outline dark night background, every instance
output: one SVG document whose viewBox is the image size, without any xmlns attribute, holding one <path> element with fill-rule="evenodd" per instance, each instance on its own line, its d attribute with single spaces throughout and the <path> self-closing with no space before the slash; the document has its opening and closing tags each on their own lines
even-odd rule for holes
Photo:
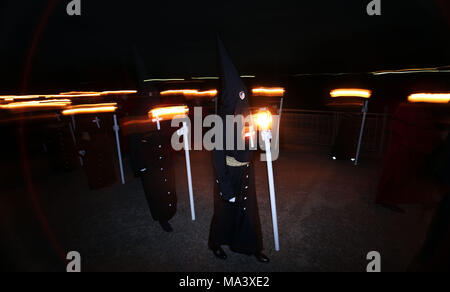
<svg viewBox="0 0 450 292">
<path fill-rule="evenodd" d="M 367 0 L 335 1 L 273 1 L 269 3 L 258 1 L 195 2 L 187 1 L 82 1 L 82 16 L 68 16 L 65 9 L 70 0 L 32 1 L 3 0 L 1 4 L 0 49 L 0 92 L 4 94 L 54 92 L 59 90 L 135 88 L 134 63 L 131 49 L 135 44 L 143 56 L 151 78 L 205 76 L 217 76 L 216 59 L 215 33 L 220 32 L 242 74 L 268 75 L 274 81 L 293 74 L 336 72 L 367 72 L 378 70 L 450 65 L 450 42 L 449 33 L 450 17 L 449 2 L 441 0 L 382 1 L 382 16 L 369 17 L 366 12 Z"/>
<path fill-rule="evenodd" d="M 112 124 L 104 127 L 111 137 L 82 145 L 76 140 L 86 140 L 80 119 L 59 118 L 60 110 L 28 112 L 2 111 L 0 123 L 2 163 L 0 170 L 0 270 L 65 271 L 65 253 L 69 250 L 81 251 L 86 271 L 242 271 L 360 271 L 365 265 L 368 250 L 383 250 L 383 271 L 405 271 L 425 240 L 436 205 L 408 206 L 405 214 L 374 204 L 382 174 L 402 164 L 397 171 L 416 170 L 404 161 L 428 162 L 416 167 L 419 172 L 406 180 L 427 198 L 445 193 L 432 183 L 420 188 L 423 179 L 433 175 L 426 173 L 436 157 L 425 150 L 422 156 L 405 147 L 425 144 L 434 141 L 416 134 L 432 130 L 421 115 L 410 126 L 416 128 L 395 132 L 396 108 L 413 92 L 450 92 L 450 0 L 382 0 L 382 16 L 367 16 L 366 7 L 371 0 L 321 1 L 186 1 L 82 0 L 82 16 L 67 16 L 66 7 L 70 0 L 0 0 L 0 94 L 51 94 L 80 90 L 95 91 L 143 89 L 136 95 L 73 99 L 74 104 L 110 101 L 117 102 L 126 182 L 95 190 L 88 185 L 88 178 L 101 180 L 105 174 L 98 170 L 105 160 L 117 167 L 107 169 L 118 173 Z M 281 157 L 274 165 L 279 205 L 282 251 L 276 254 L 272 247 L 272 235 L 266 164 L 258 163 L 255 168 L 267 251 L 273 259 L 272 265 L 257 266 L 253 259 L 235 256 L 219 264 L 207 248 L 207 237 L 213 210 L 211 191 L 216 183 L 211 155 L 206 151 L 192 151 L 192 166 L 199 219 L 195 225 L 189 221 L 184 152 L 174 153 L 180 214 L 173 221 L 175 232 L 168 235 L 151 222 L 141 182 L 131 166 L 131 135 L 124 124 L 146 113 L 153 105 L 153 96 L 139 85 L 133 48 L 137 48 L 148 70 L 148 78 L 185 78 L 183 83 L 156 83 L 156 89 L 192 88 L 201 90 L 220 89 L 218 81 L 193 81 L 191 77 L 218 76 L 216 41 L 218 32 L 241 74 L 257 76 L 244 79 L 249 89 L 256 86 L 278 86 L 286 89 L 280 135 Z M 361 166 L 350 164 L 360 130 L 361 108 L 344 102 L 338 106 L 330 106 L 330 90 L 349 87 L 372 89 L 368 118 L 362 142 Z M 407 108 L 430 110 L 443 138 L 450 128 L 448 105 L 420 105 Z M 374 75 L 371 71 L 439 67 L 440 72 Z M 280 99 L 254 96 L 251 106 L 278 107 Z M 206 113 L 214 109 L 213 99 L 186 99 L 189 107 L 202 105 Z M 348 153 L 337 160 L 332 149 L 343 140 Z M 92 152 L 105 159 L 80 158 L 85 148 L 98 145 Z M 391 144 L 393 136 L 403 131 L 412 136 Z M 388 148 L 396 144 L 399 151 L 391 155 Z M 100 149 L 112 149 L 113 155 L 104 155 Z M 177 97 L 167 97 L 168 103 L 178 103 Z M 93 126 L 88 114 L 85 124 Z M 400 176 L 398 186 L 406 185 Z M 385 164 L 385 159 L 393 159 L 392 164 Z"/>
</svg>

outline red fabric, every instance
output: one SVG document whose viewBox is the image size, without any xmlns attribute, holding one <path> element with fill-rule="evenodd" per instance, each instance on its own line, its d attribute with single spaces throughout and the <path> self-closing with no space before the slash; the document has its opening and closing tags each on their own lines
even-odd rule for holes
<svg viewBox="0 0 450 292">
<path fill-rule="evenodd" d="M 397 109 L 394 115 L 393 132 L 392 138 L 383 168 L 383 172 L 380 181 L 376 203 L 396 205 L 401 204 L 432 204 L 432 184 L 427 164 L 429 163 L 432 153 L 439 144 L 439 134 L 435 127 L 431 116 L 427 113 L 425 109 L 419 105 L 407 104 L 402 104 Z"/>
</svg>

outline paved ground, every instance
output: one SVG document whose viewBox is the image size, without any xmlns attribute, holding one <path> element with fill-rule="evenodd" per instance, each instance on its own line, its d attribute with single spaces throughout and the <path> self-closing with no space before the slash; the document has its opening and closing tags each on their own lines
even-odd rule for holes
<svg viewBox="0 0 450 292">
<path fill-rule="evenodd" d="M 61 260 L 56 256 L 48 238 L 50 234 L 54 234 L 54 246 L 60 246 L 63 252 L 74 250 L 81 252 L 83 271 L 228 271 L 365 271 L 367 252 L 375 250 L 382 254 L 382 267 L 384 271 L 404 271 L 424 238 L 430 218 L 430 210 L 425 211 L 418 207 L 407 207 L 407 214 L 397 214 L 374 205 L 373 201 L 379 174 L 378 162 L 364 162 L 357 169 L 348 162 L 329 161 L 325 150 L 299 149 L 284 150 L 275 165 L 275 169 L 280 231 L 281 251 L 275 253 L 274 248 L 265 163 L 256 163 L 257 185 L 266 252 L 273 262 L 267 265 L 257 263 L 254 258 L 230 253 L 228 260 L 223 262 L 215 259 L 207 248 L 209 224 L 212 216 L 212 195 L 213 183 L 212 164 L 208 153 L 197 152 L 192 155 L 197 222 L 190 221 L 184 158 L 181 153 L 176 156 L 178 183 L 179 210 L 172 222 L 175 232 L 171 234 L 164 233 L 151 219 L 140 182 L 129 174 L 126 186 L 118 185 L 99 191 L 89 191 L 84 175 L 81 171 L 50 176 L 40 169 L 33 170 L 39 179 L 34 180 L 34 189 L 43 217 L 48 224 L 48 233 L 44 233 L 39 220 L 34 215 L 30 197 L 24 193 L 24 186 L 9 189 L 1 195 L 0 211 L 2 218 L 2 250 L 10 250 L 5 256 L 17 264 L 13 266 L 3 263 L 8 268 L 36 271 L 41 270 L 49 271 L 62 270 Z"/>
</svg>

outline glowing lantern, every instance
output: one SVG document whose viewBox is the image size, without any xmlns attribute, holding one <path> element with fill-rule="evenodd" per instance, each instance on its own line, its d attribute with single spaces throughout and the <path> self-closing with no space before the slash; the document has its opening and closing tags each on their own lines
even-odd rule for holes
<svg viewBox="0 0 450 292">
<path fill-rule="evenodd" d="M 372 96 L 372 92 L 370 90 L 362 89 L 337 89 L 332 91 L 331 91 L 330 95 L 334 98 L 343 97 L 359 97 L 368 99 Z"/>
<path fill-rule="evenodd" d="M 418 94 L 413 94 L 408 97 L 408 101 L 411 102 L 416 103 L 421 102 L 425 103 L 446 104 L 450 102 L 450 93 L 416 93 Z"/>
</svg>

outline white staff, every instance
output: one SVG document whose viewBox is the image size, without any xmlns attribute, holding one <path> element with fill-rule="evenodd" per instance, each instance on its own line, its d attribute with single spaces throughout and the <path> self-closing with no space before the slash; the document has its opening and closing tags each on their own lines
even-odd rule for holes
<svg viewBox="0 0 450 292">
<path fill-rule="evenodd" d="M 115 134 L 117 147 L 118 157 L 120 169 L 121 178 L 122 184 L 125 184 L 125 180 L 124 173 L 122 157 L 121 150 L 119 135 L 119 133 L 120 127 L 119 127 L 116 114 L 113 115 L 114 119 L 114 127 L 113 127 Z"/>
<path fill-rule="evenodd" d="M 361 126 L 357 149 L 355 161 L 355 166 L 357 166 L 359 162 L 359 158 L 361 149 L 365 126 L 368 110 L 368 105 L 369 101 L 365 99 L 362 111 L 363 113 L 362 125 Z"/>
<path fill-rule="evenodd" d="M 271 207 L 273 226 L 275 245 L 275 250 L 280 252 L 278 225 L 277 212 L 275 191 L 274 182 L 271 147 L 272 133 L 271 129 L 272 119 L 272 114 L 268 111 L 262 111 L 256 115 L 256 121 L 258 126 L 261 131 L 262 140 L 264 141 L 266 154 L 268 176 L 269 188 L 270 193 Z"/>
<path fill-rule="evenodd" d="M 185 152 L 186 163 L 187 175 L 188 184 L 190 200 L 191 211 L 192 221 L 196 220 L 194 201 L 193 189 L 192 180 L 191 165 L 190 161 L 189 142 L 188 138 L 189 136 L 189 129 L 186 122 L 183 122 L 183 125 L 181 129 L 177 131 L 178 136 L 183 136 Z"/>
</svg>

